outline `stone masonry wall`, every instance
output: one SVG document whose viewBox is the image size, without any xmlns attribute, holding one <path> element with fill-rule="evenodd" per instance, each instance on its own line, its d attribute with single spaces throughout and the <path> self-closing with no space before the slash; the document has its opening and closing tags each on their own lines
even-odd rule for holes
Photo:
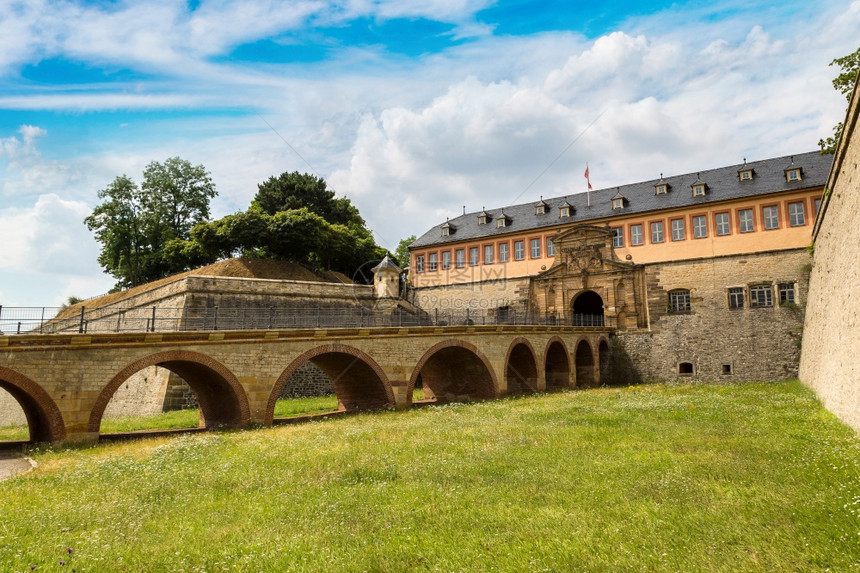
<svg viewBox="0 0 860 573">
<path fill-rule="evenodd" d="M 0 427 L 7 426 L 16 426 L 26 424 L 26 418 L 23 410 L 13 396 L 8 392 L 0 388 Z"/>
<path fill-rule="evenodd" d="M 498 308 L 508 307 L 511 312 L 524 313 L 528 311 L 530 304 L 530 279 L 526 277 L 513 279 L 500 278 L 492 281 L 474 282 L 462 284 L 409 289 L 409 298 L 412 303 L 426 312 L 434 320 L 438 316 L 440 321 L 445 321 L 447 316 L 455 316 L 455 323 L 464 319 L 468 308 L 470 318 L 476 324 L 482 324 L 482 318 L 495 317 Z"/>
<path fill-rule="evenodd" d="M 858 131 L 858 115 L 860 111 L 860 93 L 856 87 L 845 123 L 843 134 L 828 181 L 815 234 L 814 264 L 810 282 L 810 292 L 804 332 L 800 372 L 800 379 L 813 389 L 826 407 L 833 412 L 844 422 L 860 433 L 860 316 L 860 257 L 857 252 L 860 241 L 860 151 L 860 135 Z"/>
<path fill-rule="evenodd" d="M 803 310 L 808 288 L 808 267 L 811 257 L 805 250 L 790 250 L 777 253 L 724 257 L 648 265 L 645 270 L 651 328 L 649 332 L 618 333 L 615 337 L 612 371 L 615 383 L 624 383 L 625 376 L 633 382 L 678 381 L 755 381 L 778 380 L 796 377 L 803 320 Z M 773 307 L 750 308 L 749 285 L 771 284 L 773 289 Z M 690 289 L 691 312 L 678 314 L 669 312 L 668 292 L 674 289 Z M 746 288 L 744 309 L 729 309 L 727 287 L 742 287 Z M 794 283 L 796 304 L 780 306 L 776 284 Z M 681 363 L 692 364 L 692 373 L 682 373 Z"/>
</svg>

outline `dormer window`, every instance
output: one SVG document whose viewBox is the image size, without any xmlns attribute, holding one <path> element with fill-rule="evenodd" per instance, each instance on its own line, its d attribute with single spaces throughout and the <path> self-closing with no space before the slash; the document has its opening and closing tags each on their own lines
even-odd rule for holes
<svg viewBox="0 0 860 573">
<path fill-rule="evenodd" d="M 751 181 L 753 178 L 753 169 L 743 169 L 738 172 L 739 176 L 739 179 L 741 182 L 746 181 Z"/>
<path fill-rule="evenodd" d="M 561 206 L 559 212 L 559 217 L 561 218 L 565 218 L 570 217 L 570 207 L 568 206 Z"/>
<path fill-rule="evenodd" d="M 655 185 L 655 194 L 658 195 L 663 194 L 667 194 L 668 192 L 668 184 L 662 183 Z"/>
<path fill-rule="evenodd" d="M 509 220 L 507 216 L 506 216 L 504 212 L 501 212 L 498 217 L 496 221 L 496 224 L 497 228 L 502 228 L 506 227 Z"/>
<path fill-rule="evenodd" d="M 547 210 L 548 204 L 543 201 L 542 196 L 541 195 L 541 199 L 535 206 L 535 215 L 542 215 L 546 214 Z"/>
<path fill-rule="evenodd" d="M 616 194 L 611 200 L 612 210 L 623 209 L 626 203 L 626 198 L 621 194 L 619 189 Z"/>
<path fill-rule="evenodd" d="M 441 237 L 447 237 L 454 233 L 457 228 L 448 221 L 441 226 Z"/>
<path fill-rule="evenodd" d="M 478 215 L 478 225 L 483 225 L 487 224 L 490 218 L 488 213 L 487 213 L 483 207 L 482 206 L 482 210 Z"/>
<path fill-rule="evenodd" d="M 706 185 L 703 183 L 696 183 L 692 185 L 692 197 L 701 197 L 706 195 Z"/>
<path fill-rule="evenodd" d="M 790 168 L 785 170 L 785 173 L 787 182 L 791 182 L 798 181 L 802 180 L 802 174 L 800 168 Z"/>
<path fill-rule="evenodd" d="M 442 227 L 441 230 L 441 236 L 446 237 L 450 235 L 450 229 L 447 227 Z"/>
</svg>

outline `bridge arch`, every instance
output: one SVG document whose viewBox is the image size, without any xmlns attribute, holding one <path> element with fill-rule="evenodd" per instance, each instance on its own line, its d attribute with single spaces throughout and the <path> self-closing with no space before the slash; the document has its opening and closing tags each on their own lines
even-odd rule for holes
<svg viewBox="0 0 860 573">
<path fill-rule="evenodd" d="M 554 336 L 548 341 L 544 357 L 546 388 L 548 390 L 566 389 L 571 387 L 571 369 L 570 356 L 567 346 L 560 337 Z"/>
<path fill-rule="evenodd" d="M 240 427 L 248 424 L 250 417 L 249 403 L 244 390 L 235 375 L 218 361 L 204 354 L 188 351 L 173 350 L 153 354 L 140 359 L 123 368 L 101 391 L 91 412 L 88 425 L 88 432 L 98 433 L 105 410 L 112 396 L 131 375 L 146 367 L 157 365 L 167 369 L 181 377 L 195 393 L 203 419 L 207 428 L 222 425 L 233 427 Z"/>
<path fill-rule="evenodd" d="M 525 338 L 517 337 L 511 343 L 508 349 L 505 362 L 505 372 L 507 387 L 506 393 L 510 395 L 538 392 L 538 372 L 537 355 L 531 343 Z"/>
<path fill-rule="evenodd" d="M 382 369 L 371 356 L 356 348 L 341 344 L 328 344 L 308 350 L 290 362 L 275 382 L 267 403 L 265 423 L 270 426 L 273 422 L 276 402 L 291 375 L 303 364 L 310 361 L 323 371 L 331 380 L 341 408 L 345 410 L 360 410 L 379 409 L 395 403 L 390 382 Z"/>
<path fill-rule="evenodd" d="M 577 341 L 575 348 L 575 370 L 576 378 L 575 380 L 577 388 L 587 387 L 591 387 L 596 384 L 595 375 L 595 364 L 594 353 L 591 345 L 587 338 L 583 337 Z"/>
<path fill-rule="evenodd" d="M 598 343 L 599 380 L 601 385 L 607 385 L 612 382 L 612 378 L 610 370 L 610 363 L 611 353 L 609 344 L 607 338 L 601 337 Z"/>
<path fill-rule="evenodd" d="M 34 443 L 41 442 L 53 442 L 65 439 L 66 433 L 64 421 L 60 411 L 56 404 L 45 390 L 29 378 L 13 370 L 0 366 L 0 388 L 10 393 L 19 404 L 24 412 L 28 425 L 30 437 L 29 441 Z"/>
<path fill-rule="evenodd" d="M 419 376 L 421 376 L 426 399 L 428 391 L 439 401 L 451 401 L 463 399 L 472 400 L 492 399 L 499 395 L 498 382 L 492 365 L 483 353 L 473 344 L 455 339 L 450 339 L 438 343 L 425 352 L 414 368 L 408 384 L 407 393 L 407 403 L 411 405 L 412 393 Z"/>
</svg>

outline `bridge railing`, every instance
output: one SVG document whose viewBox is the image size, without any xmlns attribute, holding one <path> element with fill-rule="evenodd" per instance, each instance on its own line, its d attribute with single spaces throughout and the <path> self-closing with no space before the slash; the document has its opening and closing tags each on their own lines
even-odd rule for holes
<svg viewBox="0 0 860 573">
<path fill-rule="evenodd" d="M 61 307 L 0 307 L 0 335 L 129 332 L 211 331 L 218 330 L 284 330 L 291 329 L 496 325 L 536 325 L 592 327 L 612 326 L 611 321 L 602 315 L 543 313 L 512 309 L 436 309 L 418 312 L 400 307 L 389 309 L 354 306 L 333 307 L 320 305 L 312 307 L 250 307 L 246 308 L 224 307 L 139 307 L 123 309 L 112 308 L 108 313 L 103 309 L 87 310 L 85 306 L 73 309 Z"/>
</svg>

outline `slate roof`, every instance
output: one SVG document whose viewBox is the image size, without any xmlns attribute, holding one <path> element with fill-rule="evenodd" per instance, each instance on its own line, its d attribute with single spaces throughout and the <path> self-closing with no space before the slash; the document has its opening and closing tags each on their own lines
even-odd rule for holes
<svg viewBox="0 0 860 573">
<path fill-rule="evenodd" d="M 410 249 L 492 237 L 560 225 L 567 225 L 614 217 L 626 217 L 632 214 L 652 212 L 715 203 L 723 201 L 824 186 L 834 157 L 814 151 L 806 153 L 729 166 L 700 172 L 667 177 L 590 192 L 590 207 L 585 192 L 542 200 L 547 205 L 545 215 L 535 215 L 535 207 L 539 202 L 533 202 L 487 210 L 488 224 L 478 225 L 478 212 L 468 213 L 449 220 L 452 229 L 449 236 L 441 237 L 441 223 L 430 229 L 411 244 Z M 786 182 L 785 170 L 794 167 L 802 168 L 802 181 Z M 612 211 L 610 199 L 618 194 L 625 198 L 625 209 Z M 691 185 L 696 182 L 706 183 L 706 196 L 693 197 Z M 755 177 L 749 181 L 740 182 L 738 171 L 752 168 Z M 559 208 L 566 203 L 572 207 L 570 218 L 559 218 Z M 668 194 L 655 195 L 655 187 L 659 183 L 669 184 Z M 507 219 L 506 227 L 497 228 L 495 221 L 503 211 Z"/>
</svg>

